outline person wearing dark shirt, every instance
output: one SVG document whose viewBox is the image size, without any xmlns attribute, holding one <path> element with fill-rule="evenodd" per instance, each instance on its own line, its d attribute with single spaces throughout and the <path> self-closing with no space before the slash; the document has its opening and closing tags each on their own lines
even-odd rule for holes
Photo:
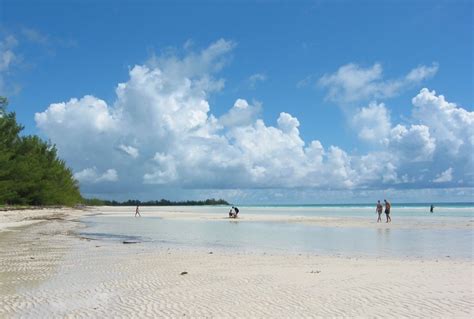
<svg viewBox="0 0 474 319">
<path fill-rule="evenodd" d="M 392 222 L 391 221 L 390 213 L 391 207 L 391 206 L 390 202 L 384 199 L 385 204 L 385 208 L 386 220 L 387 218 L 386 223 Z"/>
</svg>

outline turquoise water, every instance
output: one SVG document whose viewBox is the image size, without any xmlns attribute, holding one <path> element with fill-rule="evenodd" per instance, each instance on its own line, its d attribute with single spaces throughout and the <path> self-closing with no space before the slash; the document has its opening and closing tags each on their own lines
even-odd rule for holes
<svg viewBox="0 0 474 319">
<path fill-rule="evenodd" d="M 143 241 L 145 245 L 157 246 L 214 249 L 225 248 L 245 252 L 268 252 L 309 253 L 331 255 L 360 256 L 382 256 L 446 258 L 460 258 L 473 259 L 473 229 L 405 229 L 385 227 L 378 228 L 324 227 L 294 223 L 272 222 L 241 222 L 234 220 L 172 220 L 150 217 L 137 218 L 126 216 L 99 216 L 84 219 L 88 227 L 82 234 L 89 237 L 117 241 L 129 239 Z M 469 223 L 470 218 L 457 217 Z"/>
<path fill-rule="evenodd" d="M 290 205 L 284 206 L 239 206 L 241 213 L 247 215 L 259 214 L 305 216 L 317 216 L 322 217 L 326 216 L 337 217 L 367 217 L 372 218 L 375 212 L 375 203 L 372 205 L 367 204 L 325 205 L 302 205 L 294 206 Z M 394 203 L 391 212 L 393 216 L 398 217 L 469 217 L 474 218 L 474 203 L 434 203 L 434 214 L 430 213 L 430 204 L 400 204 Z M 180 206 L 174 207 L 141 207 L 141 211 L 145 212 L 150 211 L 166 211 L 207 213 L 221 214 L 225 215 L 228 211 L 230 207 L 224 206 L 194 206 L 192 207 Z"/>
<path fill-rule="evenodd" d="M 424 208 L 429 207 L 433 205 L 437 207 L 454 208 L 474 208 L 474 202 L 451 202 L 453 203 L 448 202 L 438 203 L 434 202 L 432 203 L 392 203 L 392 207 L 417 207 Z M 300 205 L 302 204 L 292 205 L 250 205 L 247 207 L 334 207 L 338 208 L 345 207 L 371 207 L 375 204 L 369 203 L 355 203 L 353 204 L 349 203 L 347 204 L 306 204 Z"/>
</svg>

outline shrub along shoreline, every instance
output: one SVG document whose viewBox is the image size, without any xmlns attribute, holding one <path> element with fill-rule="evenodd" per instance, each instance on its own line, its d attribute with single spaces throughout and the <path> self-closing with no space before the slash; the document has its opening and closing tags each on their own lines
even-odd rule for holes
<svg viewBox="0 0 474 319">
<path fill-rule="evenodd" d="M 191 200 L 183 201 L 170 201 L 165 199 L 157 200 L 145 201 L 143 202 L 139 200 L 129 200 L 122 202 L 106 200 L 97 199 L 98 198 L 84 199 L 84 204 L 91 206 L 154 206 L 202 206 L 225 205 L 231 205 L 226 201 L 222 199 Z"/>
</svg>

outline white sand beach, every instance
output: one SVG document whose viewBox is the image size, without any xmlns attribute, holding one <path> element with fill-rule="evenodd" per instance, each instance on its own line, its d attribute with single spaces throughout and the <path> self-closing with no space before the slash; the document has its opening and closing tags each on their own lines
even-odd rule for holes
<svg viewBox="0 0 474 319">
<path fill-rule="evenodd" d="M 162 248 L 140 244 L 125 245 L 121 243 L 83 238 L 77 235 L 85 226 L 78 221 L 81 216 L 99 213 L 114 215 L 125 213 L 125 209 L 100 207 L 93 210 L 50 209 L 22 211 L 0 211 L 0 317 L 70 317 L 99 318 L 122 317 L 398 317 L 431 317 L 470 318 L 474 316 L 473 260 L 449 258 L 393 258 L 333 256 L 311 254 L 243 253 L 229 249 L 212 250 L 184 248 Z M 155 213 L 163 218 L 190 218 L 213 219 L 217 216 L 170 212 Z M 471 225 L 434 223 L 431 227 L 463 227 L 472 229 Z M 358 222 L 346 217 L 345 227 L 358 227 Z M 332 228 L 334 222 L 314 219 L 309 223 L 323 223 Z M 267 216 L 241 218 L 246 221 L 273 218 Z M 371 221 L 368 227 L 397 227 L 396 224 L 380 226 Z"/>
</svg>

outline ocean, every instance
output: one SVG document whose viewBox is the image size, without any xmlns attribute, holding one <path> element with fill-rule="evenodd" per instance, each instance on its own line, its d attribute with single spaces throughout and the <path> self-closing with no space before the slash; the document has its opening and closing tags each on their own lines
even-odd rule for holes
<svg viewBox="0 0 474 319">
<path fill-rule="evenodd" d="M 330 217 L 342 217 L 346 216 L 359 217 L 364 217 L 371 216 L 375 211 L 375 203 L 373 204 L 328 204 L 304 205 L 237 205 L 242 214 L 259 214 L 284 215 Z M 434 217 L 474 217 L 474 203 L 392 203 L 392 213 L 394 216 L 413 217 L 419 217 L 431 215 Z M 206 213 L 225 214 L 231 208 L 228 206 L 194 206 L 146 207 L 139 208 L 143 211 L 151 210 L 156 211 L 164 210 L 168 211 Z M 434 213 L 430 215 L 430 205 L 434 205 Z"/>
<path fill-rule="evenodd" d="M 125 240 L 139 241 L 147 247 L 218 250 L 232 250 L 244 253 L 284 253 L 386 257 L 431 258 L 453 258 L 472 259 L 474 242 L 472 224 L 474 212 L 474 203 L 457 203 L 455 204 L 435 204 L 434 214 L 429 213 L 429 204 L 415 204 L 393 205 L 392 212 L 393 224 L 376 224 L 375 207 L 366 205 L 315 205 L 293 206 L 239 206 L 241 220 L 224 219 L 230 207 L 215 206 L 171 207 L 141 207 L 142 218 L 133 217 L 134 208 L 108 208 L 108 213 L 117 209 L 118 215 L 110 216 L 106 214 L 88 217 L 83 220 L 88 227 L 82 231 L 81 236 L 121 243 Z M 337 217 L 350 220 L 369 220 L 374 222 L 367 227 L 337 226 L 320 226 L 312 224 L 278 221 L 241 221 L 251 215 L 271 216 L 276 215 L 313 217 Z M 222 215 L 223 219 L 168 219 L 157 217 L 160 211 L 166 211 Z M 463 226 L 455 228 L 442 226 L 453 222 Z M 396 227 L 405 223 L 418 226 L 414 227 Z M 424 228 L 424 224 L 438 226 Z"/>
</svg>

